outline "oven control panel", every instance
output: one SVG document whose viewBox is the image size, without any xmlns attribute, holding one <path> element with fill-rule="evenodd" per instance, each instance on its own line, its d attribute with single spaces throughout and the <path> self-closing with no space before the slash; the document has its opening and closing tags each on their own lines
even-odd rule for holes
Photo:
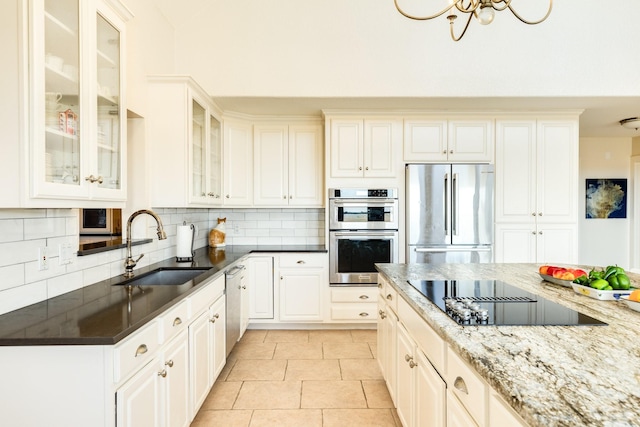
<svg viewBox="0 0 640 427">
<path fill-rule="evenodd" d="M 371 189 L 347 188 L 341 189 L 329 189 L 329 199 L 336 198 L 363 199 L 374 198 L 393 199 L 397 199 L 397 189 L 393 188 Z"/>
</svg>

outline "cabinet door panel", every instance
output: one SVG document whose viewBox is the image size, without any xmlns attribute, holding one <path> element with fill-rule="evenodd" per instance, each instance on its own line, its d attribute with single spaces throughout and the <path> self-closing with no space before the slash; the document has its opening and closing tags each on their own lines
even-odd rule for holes
<svg viewBox="0 0 640 427">
<path fill-rule="evenodd" d="M 221 296 L 210 309 L 210 341 L 212 345 L 212 355 L 210 359 L 211 365 L 210 370 L 211 376 L 210 381 L 210 385 L 212 385 L 222 370 L 226 362 L 226 304 L 225 298 Z"/>
<path fill-rule="evenodd" d="M 538 226 L 537 245 L 537 256 L 535 262 L 541 263 L 560 264 L 567 263 L 572 264 L 577 263 L 577 251 L 576 226 L 569 224 L 546 224 Z"/>
<path fill-rule="evenodd" d="M 161 393 L 158 372 L 159 371 L 157 359 L 156 358 L 116 391 L 117 417 L 117 426 L 132 427 L 142 426 L 161 427 L 160 411 L 161 407 L 160 402 Z"/>
<path fill-rule="evenodd" d="M 224 182 L 225 194 L 223 203 L 226 205 L 237 205 L 242 206 L 251 205 L 253 201 L 253 155 L 251 127 L 245 123 L 237 122 L 225 123 L 224 158 Z"/>
<path fill-rule="evenodd" d="M 398 149 L 402 137 L 400 124 L 395 121 L 391 121 L 365 120 L 364 125 L 364 176 L 369 177 L 395 177 L 394 149 L 397 145 Z"/>
<path fill-rule="evenodd" d="M 486 161 L 491 162 L 493 159 L 493 124 L 491 120 L 469 120 L 461 121 L 455 120 L 449 122 L 449 134 L 448 149 L 450 161 Z"/>
<path fill-rule="evenodd" d="M 577 218 L 576 208 L 578 179 L 577 170 L 577 131 L 575 122 L 553 121 L 538 121 L 537 176 L 538 185 L 537 196 L 537 208 L 538 216 L 536 220 L 540 223 L 575 222 Z"/>
<path fill-rule="evenodd" d="M 535 222 L 536 202 L 536 129 L 534 120 L 528 121 L 497 121 L 496 126 L 497 135 L 496 142 L 496 222 L 508 222 L 531 223 Z"/>
<path fill-rule="evenodd" d="M 446 384 L 422 352 L 417 348 L 414 357 L 417 365 L 414 369 L 416 370 L 416 378 L 415 391 L 416 395 L 415 418 L 415 426 L 422 426 L 445 427 L 446 423 Z"/>
<path fill-rule="evenodd" d="M 331 174 L 332 177 L 361 177 L 363 174 L 362 165 L 363 147 L 363 120 L 331 120 L 331 142 L 330 146 Z"/>
<path fill-rule="evenodd" d="M 447 120 L 405 120 L 404 125 L 404 161 L 447 161 Z"/>
<path fill-rule="evenodd" d="M 185 331 L 174 339 L 164 353 L 163 368 L 167 373 L 166 377 L 160 377 L 164 383 L 166 392 L 165 397 L 165 423 L 166 427 L 187 427 L 190 421 L 189 412 L 189 380 L 188 339 Z"/>
<path fill-rule="evenodd" d="M 191 416 L 194 417 L 204 401 L 212 384 L 212 376 L 210 368 L 210 361 L 212 357 L 212 350 L 211 336 L 209 330 L 209 312 L 203 312 L 189 327 L 190 358 L 191 368 L 190 376 L 191 378 Z"/>
<path fill-rule="evenodd" d="M 397 327 L 396 357 L 397 369 L 397 382 L 396 397 L 397 413 L 404 427 L 414 427 L 413 416 L 414 384 L 414 373 L 406 358 L 413 356 L 413 343 L 408 333 L 402 324 L 398 322 Z"/>
<path fill-rule="evenodd" d="M 251 257 L 248 264 L 248 269 L 247 273 L 250 293 L 249 300 L 249 318 L 273 319 L 274 315 L 273 271 L 273 257 L 269 256 L 263 256 L 261 257 Z"/>
<path fill-rule="evenodd" d="M 328 285 L 322 281 L 323 275 L 323 271 L 316 269 L 305 269 L 305 271 L 285 270 L 281 270 L 280 291 L 280 321 L 317 321 L 322 320 L 323 316 L 322 309 L 322 291 L 323 287 Z"/>
<path fill-rule="evenodd" d="M 478 427 L 478 425 L 450 390 L 447 390 L 446 416 L 447 422 L 447 427 Z"/>
<path fill-rule="evenodd" d="M 287 126 L 255 126 L 254 131 L 254 205 L 288 205 L 288 131 Z"/>
<path fill-rule="evenodd" d="M 525 263 L 536 262 L 537 257 L 536 250 L 536 232 L 535 225 L 519 224 L 496 224 L 496 262 L 503 263 Z"/>
<path fill-rule="evenodd" d="M 321 136 L 322 132 L 321 126 L 289 126 L 289 206 L 322 206 L 324 201 L 323 143 Z"/>
</svg>

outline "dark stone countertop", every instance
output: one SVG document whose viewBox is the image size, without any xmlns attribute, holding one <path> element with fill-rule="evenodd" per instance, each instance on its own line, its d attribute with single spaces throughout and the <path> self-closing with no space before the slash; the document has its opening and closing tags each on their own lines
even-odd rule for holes
<svg viewBox="0 0 640 427">
<path fill-rule="evenodd" d="M 182 285 L 136 287 L 130 298 L 125 287 L 117 285 L 126 279 L 120 275 L 5 314 L 0 316 L 0 346 L 51 345 L 113 345 L 144 325 L 172 306 L 199 289 L 200 285 L 217 275 L 223 274 L 224 270 L 251 253 L 305 252 L 326 252 L 326 247 L 313 245 L 292 246 L 228 246 L 224 248 L 202 248 L 197 250 L 192 263 L 176 263 L 175 257 L 144 267 L 134 270 L 137 276 L 159 268 L 181 267 L 186 268 L 192 267 L 209 268 L 209 270 Z"/>
</svg>

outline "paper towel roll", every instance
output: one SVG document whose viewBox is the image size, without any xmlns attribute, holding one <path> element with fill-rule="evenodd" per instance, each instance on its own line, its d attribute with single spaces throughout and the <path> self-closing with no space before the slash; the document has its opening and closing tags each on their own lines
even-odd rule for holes
<svg viewBox="0 0 640 427">
<path fill-rule="evenodd" d="M 176 248 L 176 257 L 180 260 L 191 261 L 193 256 L 192 252 L 193 232 L 194 227 L 192 223 L 191 225 L 181 225 L 177 226 Z"/>
</svg>

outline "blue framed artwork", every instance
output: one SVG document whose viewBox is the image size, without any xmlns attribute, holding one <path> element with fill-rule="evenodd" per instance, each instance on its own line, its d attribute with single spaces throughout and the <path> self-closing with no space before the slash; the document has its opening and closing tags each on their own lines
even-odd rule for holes
<svg viewBox="0 0 640 427">
<path fill-rule="evenodd" d="M 627 218 L 627 179 L 586 179 L 586 218 L 589 219 L 597 218 L 601 219 L 616 218 Z"/>
</svg>

